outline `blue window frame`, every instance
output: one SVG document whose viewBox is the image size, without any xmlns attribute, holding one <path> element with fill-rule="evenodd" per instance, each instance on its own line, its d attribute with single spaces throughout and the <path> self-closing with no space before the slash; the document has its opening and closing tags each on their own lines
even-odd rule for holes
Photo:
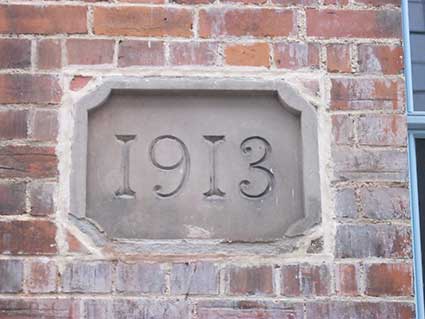
<svg viewBox="0 0 425 319">
<path fill-rule="evenodd" d="M 410 198 L 410 204 L 413 232 L 413 242 L 414 264 L 415 280 L 416 318 L 424 318 L 424 303 L 423 266 L 422 247 L 425 247 L 425 53 L 425 0 L 402 0 L 403 26 L 403 38 L 405 65 L 406 93 L 408 126 L 409 130 L 408 138 L 409 158 Z M 422 239 L 421 238 L 421 223 L 423 228 Z"/>
</svg>

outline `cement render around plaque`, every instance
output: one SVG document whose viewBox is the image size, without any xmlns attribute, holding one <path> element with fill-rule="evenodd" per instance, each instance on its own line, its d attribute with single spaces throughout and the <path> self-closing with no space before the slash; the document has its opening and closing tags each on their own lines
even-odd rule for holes
<svg viewBox="0 0 425 319">
<path fill-rule="evenodd" d="M 143 252 L 159 251 L 173 247 L 186 251 L 206 252 L 217 243 L 235 243 L 229 249 L 246 249 L 246 243 L 255 243 L 259 250 L 289 251 L 294 243 L 293 238 L 303 234 L 321 221 L 320 187 L 316 109 L 282 80 L 213 79 L 209 78 L 153 78 L 115 77 L 107 80 L 93 92 L 82 98 L 76 105 L 76 118 L 72 148 L 71 191 L 71 214 L 75 223 L 101 246 L 112 239 L 115 245 Z M 264 115 L 270 113 L 263 124 L 270 120 L 275 131 L 279 130 L 279 121 L 287 119 L 286 125 L 291 128 L 290 139 L 282 141 L 270 136 L 264 138 L 272 147 L 271 158 L 264 161 L 264 167 L 274 169 L 274 185 L 269 193 L 254 199 L 242 195 L 238 182 L 246 179 L 252 182 L 243 189 L 260 195 L 267 182 L 267 175 L 257 170 L 257 177 L 249 165 L 256 159 L 246 160 L 240 147 L 244 138 L 259 137 L 258 131 L 267 135 L 267 127 L 256 125 L 254 119 Z M 156 141 L 168 146 L 174 152 L 160 151 L 158 161 L 168 165 L 174 164 L 179 151 L 184 153 L 185 147 L 180 147 L 179 141 L 184 142 L 190 157 L 190 169 L 182 188 L 168 198 L 160 198 L 153 188 L 157 185 L 163 186 L 162 190 L 178 185 L 183 167 L 178 171 L 160 169 L 149 162 L 149 144 L 159 136 L 167 136 L 167 130 L 154 132 L 157 123 L 162 127 L 173 128 L 172 136 L 179 138 Z M 292 203 L 292 214 L 288 213 L 288 193 L 280 183 L 280 158 L 292 149 L 298 149 L 298 153 L 286 165 L 297 163 L 297 167 L 286 167 L 291 185 L 298 183 L 297 200 Z M 196 128 L 181 130 L 173 121 L 177 115 L 159 103 L 161 99 L 176 106 L 175 113 L 184 109 L 181 120 L 192 116 Z M 131 189 L 125 189 L 123 161 L 125 140 L 135 135 L 129 146 L 129 177 L 127 182 Z M 216 126 L 198 125 L 202 118 L 215 109 L 222 110 L 215 113 Z M 212 156 L 216 162 L 216 187 L 211 187 Z M 262 139 L 250 140 L 259 151 L 268 148 Z M 158 122 L 149 121 L 149 111 L 158 110 Z M 242 119 L 253 132 L 240 130 L 238 120 Z M 145 99 L 147 107 L 135 107 L 136 100 Z M 234 104 L 226 108 L 219 107 L 229 99 L 233 99 Z M 135 111 L 141 125 L 132 117 L 122 116 Z M 224 120 L 233 116 L 237 119 L 234 126 Z M 149 220 L 146 224 L 140 223 L 139 214 Z M 195 104 L 201 106 L 198 114 L 192 111 Z M 176 217 L 170 222 L 166 217 L 175 212 Z M 206 198 L 205 193 L 213 188 L 212 196 Z M 225 200 L 216 190 L 226 192 Z M 231 212 L 236 216 L 233 220 L 226 215 Z M 269 107 L 258 107 L 254 100 Z M 246 219 L 247 212 L 256 218 Z M 137 160 L 144 164 L 134 168 Z M 134 177 L 147 173 L 147 178 Z M 226 198 L 233 206 L 226 207 Z M 276 201 L 276 196 L 287 201 Z M 124 194 L 119 198 L 120 187 Z M 243 104 L 249 112 L 243 112 Z M 107 156 L 111 150 L 115 156 Z M 104 177 L 111 182 L 101 181 Z M 146 173 L 149 164 L 150 172 Z"/>
</svg>

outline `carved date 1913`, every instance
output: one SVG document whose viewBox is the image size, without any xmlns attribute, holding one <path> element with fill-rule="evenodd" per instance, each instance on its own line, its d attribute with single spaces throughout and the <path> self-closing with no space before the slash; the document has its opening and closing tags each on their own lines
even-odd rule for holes
<svg viewBox="0 0 425 319">
<path fill-rule="evenodd" d="M 162 185 L 154 185 L 153 192 L 160 198 L 168 198 L 178 194 L 189 178 L 190 166 L 190 156 L 188 148 L 182 140 L 172 135 L 162 135 L 155 138 L 151 143 L 149 147 L 149 155 L 152 165 L 157 168 L 164 171 L 170 171 L 175 170 L 181 172 L 181 178 L 178 184 L 175 188 L 165 192 Z M 271 168 L 268 168 L 262 165 L 268 158 L 272 151 L 271 145 L 265 138 L 258 136 L 251 136 L 242 141 L 240 145 L 242 156 L 250 157 L 256 159 L 248 163 L 250 169 L 264 175 L 267 179 L 267 183 L 262 191 L 255 193 L 249 191 L 251 183 L 247 178 L 239 182 L 239 191 L 242 196 L 249 199 L 259 199 L 272 192 L 275 184 L 275 177 Z M 131 142 L 136 139 L 136 135 L 115 135 L 116 139 L 121 145 L 121 162 L 122 184 L 115 192 L 115 196 L 122 199 L 135 197 L 135 193 L 130 186 L 130 150 Z M 209 146 L 210 170 L 209 181 L 210 189 L 202 194 L 207 198 L 224 198 L 226 193 L 218 187 L 217 175 L 216 156 L 218 151 L 219 145 L 225 141 L 225 135 L 204 135 L 203 138 Z M 158 145 L 165 141 L 176 143 L 180 151 L 180 156 L 173 164 L 165 165 L 159 162 L 155 152 Z"/>
</svg>

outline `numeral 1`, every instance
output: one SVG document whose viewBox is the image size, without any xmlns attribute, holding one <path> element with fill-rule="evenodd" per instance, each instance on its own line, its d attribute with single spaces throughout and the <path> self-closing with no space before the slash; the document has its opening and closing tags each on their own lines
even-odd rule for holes
<svg viewBox="0 0 425 319">
<path fill-rule="evenodd" d="M 116 196 L 120 198 L 134 198 L 135 192 L 130 188 L 129 181 L 129 162 L 130 146 L 131 142 L 135 139 L 136 135 L 116 135 L 117 140 L 122 144 L 121 153 L 122 154 L 121 158 L 121 169 L 123 181 L 122 180 L 122 185 L 115 193 Z"/>
<path fill-rule="evenodd" d="M 218 188 L 216 181 L 217 181 L 216 174 L 216 151 L 218 144 L 225 140 L 225 136 L 221 135 L 205 135 L 204 138 L 211 146 L 210 147 L 210 189 L 202 195 L 208 197 L 224 197 L 225 193 Z"/>
</svg>

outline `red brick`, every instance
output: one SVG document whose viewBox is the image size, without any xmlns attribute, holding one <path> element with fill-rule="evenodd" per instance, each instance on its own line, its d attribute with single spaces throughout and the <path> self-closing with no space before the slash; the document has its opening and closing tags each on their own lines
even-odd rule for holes
<svg viewBox="0 0 425 319">
<path fill-rule="evenodd" d="M 331 110 L 379 110 L 383 109 L 388 110 L 401 110 L 403 103 L 403 93 L 400 89 L 401 82 L 396 80 L 384 79 L 339 78 L 337 79 L 331 79 L 332 84 L 331 95 Z"/>
<path fill-rule="evenodd" d="M 30 135 L 31 139 L 39 141 L 56 141 L 58 133 L 58 115 L 56 110 L 36 110 L 32 111 L 30 119 L 30 130 L 31 134 Z"/>
<path fill-rule="evenodd" d="M 263 4 L 267 2 L 267 0 L 224 0 L 221 2 L 226 3 L 235 3 L 250 4 L 259 5 Z"/>
<path fill-rule="evenodd" d="M 272 3 L 286 6 L 299 5 L 308 6 L 317 4 L 317 0 L 272 0 Z"/>
<path fill-rule="evenodd" d="M 281 269 L 281 289 L 282 295 L 289 297 L 300 296 L 301 292 L 301 285 L 300 265 L 283 265 Z"/>
<path fill-rule="evenodd" d="M 57 160 L 54 147 L 19 146 L 6 145 L 8 146 L 0 147 L 0 178 L 28 177 L 33 178 L 40 178 L 57 177 Z"/>
<path fill-rule="evenodd" d="M 30 103 L 51 104 L 60 102 L 62 93 L 57 76 L 45 75 L 15 74 L 2 74 L 0 77 L 0 103 L 14 103 L 18 104 L 23 103 Z"/>
<path fill-rule="evenodd" d="M 411 319 L 415 318 L 414 309 L 414 303 L 398 302 L 385 302 L 387 301 L 369 302 L 333 301 L 324 301 L 326 302 L 308 303 L 306 305 L 306 318 L 311 319 L 315 318 L 338 319 L 346 318 L 355 319 L 381 319 L 385 318 L 398 319 Z"/>
<path fill-rule="evenodd" d="M 87 8 L 82 6 L 55 6 L 57 5 L 47 6 L 19 5 L 0 5 L 0 33 L 16 33 L 20 34 L 24 33 L 35 34 L 87 33 Z"/>
<path fill-rule="evenodd" d="M 48 221 L 11 221 L 7 222 L 0 222 L 0 253 L 18 255 L 36 255 L 40 254 L 45 255 L 55 254 L 57 251 L 55 240 L 56 232 L 56 226 L 52 223 Z"/>
<path fill-rule="evenodd" d="M 20 297 L 19 299 L 15 297 L 16 298 L 0 299 L 0 318 L 9 319 L 27 319 L 31 318 L 38 319 L 44 318 L 67 319 L 76 319 L 81 318 L 79 312 L 79 300 L 59 298 L 24 298 Z"/>
<path fill-rule="evenodd" d="M 352 72 L 351 62 L 350 47 L 349 45 L 341 44 L 333 44 L 328 46 L 327 47 L 327 70 L 330 72 L 336 72 L 347 73 Z"/>
<path fill-rule="evenodd" d="M 172 2 L 180 4 L 194 5 L 197 4 L 208 4 L 213 2 L 216 0 L 172 0 Z"/>
<path fill-rule="evenodd" d="M 127 3 L 147 3 L 162 4 L 166 2 L 165 0 L 118 0 L 118 2 Z"/>
<path fill-rule="evenodd" d="M 347 5 L 349 4 L 349 0 L 324 0 L 324 4 L 327 5 L 337 5 L 342 6 Z"/>
<path fill-rule="evenodd" d="M 187 37 L 192 36 L 192 26 L 193 22 L 192 11 L 187 9 L 179 8 L 145 7 L 119 7 L 115 8 L 103 7 L 95 7 L 94 12 L 94 31 L 96 34 L 115 35 L 144 36 L 164 36 Z"/>
<path fill-rule="evenodd" d="M 296 31 L 295 13 L 291 10 L 281 9 L 232 9 L 214 8 L 209 10 L 204 9 L 199 12 L 199 35 L 204 38 L 224 35 L 235 36 L 244 36 L 267 37 L 286 36 L 294 34 Z"/>
<path fill-rule="evenodd" d="M 17 68 L 27 68 L 31 66 L 31 43 L 29 40 L 13 39 L 0 39 L 0 53 L 1 51 L 0 60 L 0 69 Z"/>
<path fill-rule="evenodd" d="M 229 278 L 230 294 L 235 295 L 269 295 L 273 294 L 273 268 L 270 266 L 255 266 L 251 267 L 235 267 L 229 269 Z"/>
<path fill-rule="evenodd" d="M 74 253 L 87 253 L 88 251 L 88 249 L 86 247 L 78 238 L 68 231 L 67 230 L 66 238 L 68 249 L 69 252 Z"/>
<path fill-rule="evenodd" d="M 336 290 L 337 294 L 343 296 L 355 296 L 359 295 L 358 286 L 359 275 L 359 271 L 356 265 L 350 264 L 338 264 L 335 270 Z"/>
<path fill-rule="evenodd" d="M 403 0 L 354 0 L 355 3 L 371 5 L 372 6 L 381 6 L 388 5 L 401 6 L 401 1 Z"/>
<path fill-rule="evenodd" d="M 118 65 L 121 67 L 135 66 L 139 65 L 148 66 L 157 66 L 164 65 L 165 63 L 164 42 L 160 41 L 141 41 L 125 40 L 119 43 L 119 48 Z"/>
<path fill-rule="evenodd" d="M 71 39 L 66 42 L 67 53 L 68 59 L 68 64 L 71 65 L 75 64 L 78 65 L 106 64 L 111 64 L 113 61 L 114 47 L 115 41 L 111 40 L 97 40 L 75 39 Z"/>
<path fill-rule="evenodd" d="M 331 279 L 331 275 L 328 266 L 324 264 L 320 265 L 308 265 L 306 264 L 301 266 L 300 270 L 301 276 L 301 296 L 325 296 L 331 294 L 331 285 L 330 283 Z"/>
<path fill-rule="evenodd" d="M 349 115 L 345 115 L 340 114 L 336 115 L 332 115 L 331 120 L 332 118 L 332 134 L 334 143 L 338 145 L 352 145 L 354 142 L 354 134 L 355 128 L 354 119 Z"/>
<path fill-rule="evenodd" d="M 218 53 L 218 42 L 192 42 L 174 42 L 170 43 L 170 56 L 171 64 L 178 65 L 214 65 L 217 63 Z"/>
<path fill-rule="evenodd" d="M 409 226 L 382 224 L 367 224 L 355 225 L 345 224 L 337 226 L 337 230 L 335 246 L 337 258 L 362 258 L 369 257 L 392 258 L 411 258 L 411 230 Z"/>
<path fill-rule="evenodd" d="M 197 302 L 198 307 L 197 314 L 199 319 L 304 319 L 303 303 L 299 302 L 266 302 L 254 300 L 234 300 L 211 300 L 209 301 L 201 301 Z"/>
<path fill-rule="evenodd" d="M 402 47 L 398 46 L 385 46 L 364 44 L 359 46 L 359 67 L 361 72 L 378 72 L 386 74 L 400 74 L 403 70 L 403 51 Z"/>
<path fill-rule="evenodd" d="M 31 215 L 38 216 L 44 216 L 53 214 L 54 210 L 54 200 L 53 200 L 55 189 L 55 184 L 51 183 L 34 183 L 29 184 L 29 189 L 31 208 Z"/>
<path fill-rule="evenodd" d="M 319 50 L 319 46 L 315 44 L 296 43 L 295 42 L 291 43 L 278 43 L 273 46 L 274 54 L 276 65 L 279 68 L 295 69 L 309 67 L 318 68 L 320 63 Z"/>
<path fill-rule="evenodd" d="M 27 122 L 28 112 L 25 110 L 8 110 L 6 111 L 0 111 L 0 140 L 5 139 L 7 140 L 12 139 L 21 139 L 27 137 Z"/>
<path fill-rule="evenodd" d="M 0 184 L 0 215 L 9 215 L 22 214 L 26 211 L 25 207 L 26 187 L 25 183 L 15 183 L 11 184 L 7 183 L 8 184 Z"/>
<path fill-rule="evenodd" d="M 78 75 L 74 76 L 70 83 L 70 90 L 74 91 L 78 91 L 85 87 L 93 78 L 89 76 L 83 76 Z"/>
<path fill-rule="evenodd" d="M 61 40 L 56 40 L 46 39 L 44 40 L 40 40 L 37 44 L 38 55 L 37 56 L 37 65 L 38 69 L 43 70 L 49 70 L 58 69 L 62 67 L 62 61 L 61 54 L 62 56 L 61 44 Z"/>
<path fill-rule="evenodd" d="M 328 10 L 306 9 L 307 23 L 307 35 L 327 38 L 336 37 L 378 38 L 401 38 L 401 13 L 398 11 L 386 10 L 388 11 L 362 10 Z"/>
<path fill-rule="evenodd" d="M 392 146 L 405 146 L 407 143 L 407 121 L 405 116 L 397 115 L 361 115 L 358 121 L 358 135 L 359 143 L 363 145 Z"/>
<path fill-rule="evenodd" d="M 57 268 L 54 261 L 49 260 L 45 259 L 30 261 L 28 265 L 27 264 L 28 270 L 26 276 L 26 285 L 29 292 L 34 293 L 48 293 L 55 292 L 57 288 L 57 283 L 56 285 L 57 277 Z"/>
<path fill-rule="evenodd" d="M 365 270 L 366 274 L 366 285 L 365 294 L 372 296 L 411 296 L 413 292 L 412 285 L 412 265 L 407 263 L 401 264 L 377 264 L 367 265 Z"/>
<path fill-rule="evenodd" d="M 228 45 L 225 49 L 225 58 L 226 64 L 230 65 L 241 66 L 259 66 L 270 67 L 270 54 L 269 45 L 266 43 L 256 43 L 254 44 L 240 44 Z"/>
</svg>

